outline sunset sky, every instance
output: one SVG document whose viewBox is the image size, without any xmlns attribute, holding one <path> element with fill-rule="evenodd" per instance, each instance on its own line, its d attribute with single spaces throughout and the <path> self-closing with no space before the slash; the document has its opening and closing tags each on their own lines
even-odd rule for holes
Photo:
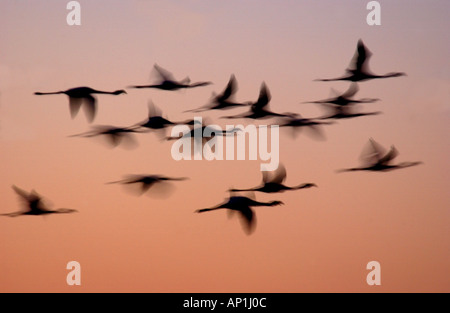
<svg viewBox="0 0 450 313">
<path fill-rule="evenodd" d="M 213 1 L 199 0 L 81 0 L 81 25 L 69 26 L 66 21 L 68 0 L 1 0 L 0 13 L 0 215 L 22 209 L 12 185 L 43 195 L 52 208 L 73 208 L 78 213 L 41 216 L 0 217 L 0 292 L 429 292 L 450 292 L 449 130 L 450 114 L 449 20 L 450 4 L 449 0 L 415 0 L 381 1 L 381 26 L 369 26 L 366 22 L 368 1 L 248 0 Z M 237 101 L 256 101 L 263 81 L 271 92 L 270 109 L 276 112 L 295 112 L 312 119 L 326 113 L 317 105 L 303 102 L 328 98 L 332 88 L 343 93 L 349 86 L 348 82 L 319 82 L 313 80 L 343 75 L 361 38 L 372 53 L 369 66 L 374 73 L 405 72 L 407 76 L 361 82 L 355 98 L 380 98 L 378 102 L 360 105 L 363 112 L 379 111 L 383 114 L 338 121 L 323 127 L 326 140 L 318 140 L 303 131 L 294 139 L 288 131 L 280 130 L 280 159 L 287 171 L 286 186 L 310 182 L 318 185 L 314 188 L 275 194 L 255 193 L 257 201 L 283 201 L 283 206 L 254 208 L 257 224 L 254 233 L 246 235 L 237 219 L 229 219 L 225 210 L 196 214 L 196 210 L 215 206 L 228 197 L 228 188 L 251 188 L 261 183 L 260 160 L 176 161 L 171 156 L 172 141 L 163 141 L 154 133 L 136 134 L 137 147 L 110 147 L 100 138 L 68 137 L 88 131 L 92 125 L 129 126 L 146 119 L 150 99 L 170 120 L 183 121 L 200 116 L 220 126 L 276 123 L 275 119 L 257 121 L 219 117 L 244 113 L 246 108 L 195 113 L 183 112 L 207 104 L 213 92 L 221 93 L 233 73 L 238 81 Z M 336 172 L 340 169 L 359 166 L 358 156 L 371 137 L 387 149 L 394 144 L 400 153 L 394 162 L 421 161 L 421 165 L 389 172 Z M 36 96 L 34 92 L 52 92 L 80 86 L 109 91 L 125 88 L 127 95 L 97 95 L 98 111 L 94 123 L 88 123 L 83 110 L 71 120 L 67 95 Z M 173 182 L 173 192 L 167 197 L 137 196 L 118 184 L 106 184 L 130 174 L 157 174 L 190 179 Z M 212 81 L 211 85 L 179 91 L 126 88 L 151 83 L 154 63 L 170 71 L 179 80 L 189 75 L 191 82 Z M 67 263 L 74 260 L 81 264 L 81 286 L 66 285 Z M 377 260 L 381 265 L 381 286 L 368 286 L 366 263 Z"/>
</svg>

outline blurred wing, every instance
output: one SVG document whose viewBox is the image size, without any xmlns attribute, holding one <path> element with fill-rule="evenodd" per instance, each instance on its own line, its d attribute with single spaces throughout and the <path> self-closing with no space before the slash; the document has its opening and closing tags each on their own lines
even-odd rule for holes
<svg viewBox="0 0 450 313">
<path fill-rule="evenodd" d="M 90 95 L 84 98 L 83 97 L 84 103 L 84 108 L 85 112 L 88 122 L 92 122 L 94 119 L 96 115 L 97 109 L 96 99 L 92 96 Z"/>
<path fill-rule="evenodd" d="M 307 131 L 307 135 L 308 134 L 313 138 L 317 140 L 325 140 L 326 138 L 322 128 L 320 125 L 309 125 L 305 130 Z"/>
<path fill-rule="evenodd" d="M 140 196 L 147 192 L 153 185 L 153 183 L 146 183 L 129 180 L 124 180 L 119 182 L 122 183 L 124 188 L 129 192 L 135 195 Z"/>
<path fill-rule="evenodd" d="M 170 196 L 174 191 L 175 188 L 172 183 L 165 181 L 157 181 L 159 182 L 151 183 L 151 189 L 149 185 L 147 189 L 146 190 L 147 194 L 152 197 L 157 198 L 166 198 Z"/>
<path fill-rule="evenodd" d="M 358 48 L 360 57 L 358 59 L 356 64 L 358 69 L 362 71 L 367 72 L 369 71 L 369 60 L 372 55 L 372 54 L 369 49 L 365 46 L 361 40 L 360 40 L 358 44 Z"/>
<path fill-rule="evenodd" d="M 267 106 L 270 101 L 271 97 L 270 93 L 265 83 L 266 82 L 263 82 L 260 88 L 260 91 L 259 96 L 257 101 L 254 105 L 255 108 L 260 109 L 265 108 L 263 107 Z"/>
<path fill-rule="evenodd" d="M 286 178 L 286 171 L 285 167 L 281 164 L 280 163 L 277 169 L 274 173 L 274 175 L 270 181 L 271 182 L 281 184 Z"/>
<path fill-rule="evenodd" d="M 292 125 L 292 126 L 287 124 L 283 125 L 279 123 L 277 123 L 281 126 L 286 126 L 284 127 L 283 127 L 286 131 L 287 134 L 291 136 L 291 137 L 295 139 L 298 135 L 301 130 L 302 127 L 297 127 Z"/>
<path fill-rule="evenodd" d="M 330 114 L 338 114 L 342 112 L 346 107 L 341 106 L 337 106 L 333 104 L 329 103 L 319 103 L 319 104 L 322 109 Z"/>
<path fill-rule="evenodd" d="M 148 103 L 148 116 L 149 118 L 157 116 L 162 116 L 162 111 L 152 102 L 154 101 L 149 100 Z"/>
<path fill-rule="evenodd" d="M 235 94 L 237 87 L 237 83 L 234 75 L 232 74 L 226 87 L 222 94 L 218 95 L 216 98 L 220 100 L 225 100 L 229 98 L 234 94 Z"/>
<path fill-rule="evenodd" d="M 367 71 L 368 69 L 368 61 L 372 54 L 366 47 L 360 38 L 357 45 L 357 49 L 354 55 L 348 68 L 348 71 Z"/>
<path fill-rule="evenodd" d="M 384 148 L 374 140 L 370 137 L 369 142 L 363 150 L 360 156 L 360 160 L 365 164 L 371 165 L 379 163 L 382 158 L 386 153 L 386 152 L 385 148 Z"/>
<path fill-rule="evenodd" d="M 290 134 L 293 139 L 297 138 L 297 137 L 301 131 L 301 127 L 290 127 L 291 131 Z"/>
<path fill-rule="evenodd" d="M 121 133 L 120 135 L 122 143 L 123 148 L 128 149 L 133 149 L 137 147 L 138 145 L 138 143 L 135 137 L 132 133 Z"/>
<path fill-rule="evenodd" d="M 111 133 L 113 134 L 105 134 L 106 137 L 105 137 L 108 143 L 109 144 L 113 147 L 117 147 L 121 142 L 122 141 L 122 137 L 121 135 L 116 133 Z"/>
<path fill-rule="evenodd" d="M 333 99 L 339 96 L 340 94 L 340 92 L 333 88 L 330 88 L 329 98 L 330 98 L 329 100 Z"/>
<path fill-rule="evenodd" d="M 22 198 L 26 201 L 28 201 L 30 194 L 27 192 L 19 188 L 14 185 L 12 187 L 15 192 Z"/>
<path fill-rule="evenodd" d="M 256 224 L 256 218 L 253 211 L 250 207 L 244 207 L 239 211 L 240 221 L 241 219 L 241 224 L 245 233 L 249 235 L 254 231 Z"/>
<path fill-rule="evenodd" d="M 72 118 L 76 117 L 81 107 L 82 101 L 82 99 L 81 98 L 77 98 L 69 97 L 69 105 L 71 117 Z"/>
<path fill-rule="evenodd" d="M 341 96 L 345 98 L 350 98 L 352 97 L 358 92 L 359 88 L 357 84 L 358 83 L 353 82 L 350 86 L 347 91 L 342 94 Z"/>
<path fill-rule="evenodd" d="M 387 164 L 398 156 L 398 150 L 393 146 L 392 145 L 388 153 L 383 156 L 379 161 L 380 164 Z"/>
<path fill-rule="evenodd" d="M 172 73 L 164 69 L 157 64 L 156 65 L 155 63 L 154 68 L 156 71 L 156 73 L 162 80 L 167 81 L 175 81 L 175 79 Z"/>
</svg>

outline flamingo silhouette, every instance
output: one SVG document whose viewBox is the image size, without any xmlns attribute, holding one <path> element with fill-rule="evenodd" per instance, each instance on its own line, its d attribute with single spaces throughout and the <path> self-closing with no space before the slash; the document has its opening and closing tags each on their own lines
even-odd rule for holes
<svg viewBox="0 0 450 313">
<path fill-rule="evenodd" d="M 135 139 L 132 135 L 134 133 L 140 132 L 139 130 L 135 129 L 105 125 L 97 125 L 92 127 L 92 130 L 84 133 L 68 136 L 71 137 L 88 137 L 105 136 L 108 142 L 112 147 L 116 147 L 122 143 L 127 143 L 129 147 L 136 146 L 137 143 Z"/>
<path fill-rule="evenodd" d="M 372 103 L 380 100 L 376 98 L 365 98 L 357 100 L 356 99 L 352 99 L 353 97 L 359 90 L 357 83 L 353 82 L 348 89 L 348 90 L 341 94 L 335 97 L 317 101 L 302 102 L 305 103 L 328 104 L 333 104 L 339 106 L 345 106 L 360 103 Z M 336 93 L 333 89 L 331 90 L 335 93 Z"/>
<path fill-rule="evenodd" d="M 130 129 L 134 129 L 139 130 L 145 129 L 151 131 L 156 131 L 161 140 L 166 138 L 166 128 L 172 126 L 181 124 L 185 124 L 187 122 L 173 122 L 162 116 L 162 111 L 151 101 L 149 101 L 148 108 L 148 115 L 147 119 L 136 124 L 130 127 Z"/>
<path fill-rule="evenodd" d="M 361 154 L 360 158 L 363 163 L 363 166 L 359 167 L 338 170 L 338 172 L 359 171 L 377 171 L 384 172 L 413 166 L 418 165 L 423 163 L 421 162 L 404 162 L 397 164 L 391 164 L 394 159 L 398 156 L 398 150 L 392 145 L 388 151 L 370 137 L 369 143 L 365 148 Z"/>
<path fill-rule="evenodd" d="M 46 208 L 43 202 L 42 198 L 36 191 L 32 190 L 31 192 L 27 192 L 15 186 L 12 186 L 13 190 L 20 196 L 21 200 L 25 203 L 26 209 L 22 211 L 19 211 L 10 213 L 0 214 L 0 216 L 4 216 L 15 217 L 23 215 L 44 215 L 55 214 L 72 213 L 77 212 L 77 210 L 64 208 L 57 209 L 53 210 Z"/>
<path fill-rule="evenodd" d="M 321 106 L 325 109 L 330 112 L 330 114 L 317 118 L 321 120 L 326 119 L 347 119 L 365 116 L 376 115 L 383 113 L 379 111 L 373 112 L 357 112 L 353 106 L 343 105 L 339 105 L 327 103 L 320 103 Z"/>
<path fill-rule="evenodd" d="M 251 107 L 250 112 L 239 115 L 221 117 L 229 119 L 241 118 L 260 119 L 264 119 L 272 117 L 290 117 L 294 116 L 294 113 L 287 113 L 281 114 L 273 112 L 267 110 L 271 97 L 270 93 L 264 81 L 261 85 L 260 90 L 259 96 L 256 102 L 250 103 Z"/>
<path fill-rule="evenodd" d="M 217 135 L 224 136 L 233 135 L 238 132 L 242 130 L 242 129 L 238 127 L 234 127 L 231 129 L 224 130 L 216 128 L 211 125 L 203 125 L 202 120 L 195 119 L 186 121 L 182 124 L 192 126 L 190 131 L 183 134 L 177 137 L 167 137 L 166 140 L 174 140 L 186 138 L 197 138 L 197 133 L 202 134 L 201 140 L 206 141 Z"/>
<path fill-rule="evenodd" d="M 179 81 L 175 80 L 173 74 L 159 66 L 158 64 L 155 64 L 154 67 L 156 73 L 159 79 L 157 83 L 149 85 L 136 85 L 128 87 L 130 88 L 153 88 L 170 91 L 182 89 L 193 88 L 202 86 L 206 86 L 212 84 L 212 82 L 204 82 L 190 83 L 189 77 L 184 78 L 184 79 Z"/>
<path fill-rule="evenodd" d="M 229 198 L 224 202 L 214 207 L 197 210 L 194 212 L 199 213 L 208 212 L 213 210 L 226 209 L 230 212 L 238 212 L 241 219 L 243 228 L 245 233 L 249 235 L 255 230 L 256 224 L 256 216 L 254 212 L 251 207 L 260 206 L 275 206 L 284 204 L 280 201 L 263 202 L 259 202 L 255 200 L 248 197 L 243 196 L 239 196 L 231 194 Z"/>
<path fill-rule="evenodd" d="M 186 140 L 190 139 L 197 145 L 202 148 L 206 143 L 212 147 L 213 143 L 212 139 L 217 136 L 221 136 L 223 137 L 228 136 L 232 136 L 236 135 L 240 131 L 242 131 L 242 129 L 238 127 L 234 127 L 230 129 L 224 130 L 217 128 L 212 125 L 203 125 L 203 120 L 194 119 L 186 122 L 185 121 L 185 125 L 191 126 L 189 130 L 178 136 L 174 136 L 166 137 L 166 140 Z M 202 152 L 203 148 L 198 150 L 198 152 Z M 193 148 L 193 152 L 197 151 Z"/>
<path fill-rule="evenodd" d="M 170 121 L 162 116 L 162 112 L 151 100 L 148 105 L 148 118 L 145 120 L 132 126 L 133 127 L 139 127 L 151 129 L 155 130 L 162 129 L 163 129 L 169 126 L 175 125 L 180 123 Z"/>
<path fill-rule="evenodd" d="M 359 39 L 357 44 L 357 48 L 349 66 L 346 70 L 346 75 L 337 78 L 327 79 L 316 79 L 316 81 L 336 81 L 343 80 L 355 82 L 361 81 L 365 81 L 373 79 L 380 79 L 393 77 L 406 76 L 406 74 L 402 72 L 392 72 L 382 75 L 373 74 L 370 70 L 368 65 L 370 57 L 373 55 L 366 47 L 361 39 Z"/>
<path fill-rule="evenodd" d="M 127 175 L 123 180 L 115 181 L 106 184 L 116 184 L 118 183 L 126 185 L 137 184 L 139 185 L 139 195 L 141 195 L 153 188 L 159 185 L 160 187 L 159 192 L 165 192 L 169 186 L 167 183 L 171 181 L 181 181 L 189 179 L 185 177 L 169 177 L 161 175 Z"/>
<path fill-rule="evenodd" d="M 229 100 L 233 97 L 237 90 L 237 82 L 234 74 L 232 74 L 226 87 L 222 93 L 218 94 L 213 93 L 213 98 L 212 96 L 211 104 L 207 105 L 207 106 L 192 110 L 188 110 L 184 112 L 201 112 L 209 110 L 224 110 L 229 109 L 240 106 L 248 106 L 250 103 L 239 103 Z"/>
<path fill-rule="evenodd" d="M 283 183 L 286 178 L 286 171 L 285 167 L 281 164 L 279 164 L 278 169 L 274 171 L 270 174 L 266 171 L 262 171 L 262 184 L 257 187 L 246 189 L 230 189 L 229 191 L 233 192 L 250 191 L 257 191 L 267 193 L 275 193 L 282 192 L 290 190 L 296 190 L 313 187 L 317 187 L 317 185 L 313 183 L 306 183 L 296 186 L 291 187 L 283 185 Z"/>
<path fill-rule="evenodd" d="M 117 95 L 125 93 L 126 95 L 126 90 L 118 90 L 110 92 L 108 91 L 101 91 L 93 89 L 89 87 L 76 87 L 64 91 L 50 92 L 36 92 L 33 94 L 38 95 L 66 94 L 69 98 L 69 102 L 71 117 L 74 118 L 78 113 L 82 105 L 84 104 L 85 113 L 87 118 L 89 122 L 93 121 L 96 115 L 97 109 L 97 101 L 93 94 L 106 94 Z"/>
<path fill-rule="evenodd" d="M 292 133 L 294 138 L 296 137 L 298 132 L 302 129 L 306 128 L 312 131 L 312 135 L 316 138 L 321 140 L 325 139 L 325 135 L 323 134 L 322 125 L 329 125 L 335 122 L 330 122 L 320 121 L 313 119 L 308 118 L 304 118 L 299 114 L 295 114 L 291 117 L 285 118 L 279 123 L 279 127 L 287 127 L 292 129 Z"/>
</svg>

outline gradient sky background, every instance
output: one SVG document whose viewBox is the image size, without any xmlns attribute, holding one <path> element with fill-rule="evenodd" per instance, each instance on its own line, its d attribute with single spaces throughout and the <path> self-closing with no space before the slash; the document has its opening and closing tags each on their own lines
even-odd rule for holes
<svg viewBox="0 0 450 313">
<path fill-rule="evenodd" d="M 259 0 L 203 1 L 197 0 L 175 1 L 81 1 L 81 26 L 66 25 L 67 1 L 5 1 L 0 2 L 0 214 L 20 210 L 17 196 L 10 187 L 14 184 L 26 190 L 35 189 L 57 207 L 77 208 L 79 213 L 44 217 L 0 217 L 0 292 L 417 292 L 450 292 L 449 172 L 450 72 L 448 60 L 450 45 L 448 38 L 450 1 L 380 1 L 382 26 L 367 26 L 367 1 L 275 1 Z M 145 119 L 150 98 L 172 120 L 190 119 L 194 114 L 181 112 L 207 104 L 212 92 L 221 92 L 233 72 L 240 86 L 235 99 L 243 101 L 256 100 L 261 82 L 265 81 L 272 95 L 271 110 L 278 112 L 297 112 L 308 118 L 324 114 L 318 106 L 301 102 L 328 98 L 331 88 L 346 91 L 348 82 L 314 82 L 315 78 L 331 78 L 343 74 L 353 55 L 360 37 L 372 52 L 371 69 L 378 74 L 401 70 L 409 76 L 363 82 L 356 97 L 381 98 L 379 102 L 364 105 L 363 111 L 383 111 L 381 115 L 345 120 L 325 128 L 326 141 L 318 141 L 303 134 L 294 139 L 281 131 L 280 158 L 287 170 L 287 186 L 313 181 L 319 188 L 276 194 L 256 194 L 259 201 L 282 200 L 285 206 L 257 208 L 257 231 L 247 237 L 237 220 L 228 220 L 225 210 L 195 215 L 194 210 L 222 203 L 230 187 L 247 188 L 260 184 L 259 161 L 173 161 L 170 153 L 171 143 L 159 141 L 154 134 L 139 134 L 137 149 L 110 148 L 93 139 L 67 137 L 90 129 L 83 112 L 71 120 L 66 95 L 34 96 L 35 91 L 56 91 L 84 85 L 103 90 L 117 90 L 133 84 L 149 84 L 152 67 L 156 62 L 180 79 L 189 75 L 192 81 L 212 81 L 214 85 L 177 92 L 130 88 L 125 96 L 98 95 L 99 110 L 94 124 L 127 126 Z M 386 173 L 336 173 L 337 169 L 357 166 L 359 153 L 371 136 L 386 148 L 394 144 L 400 153 L 396 161 L 423 161 L 423 165 Z M 188 181 L 176 182 L 173 194 L 167 200 L 129 194 L 119 185 L 104 185 L 132 173 L 190 177 Z M 66 285 L 66 264 L 73 259 L 81 264 L 82 286 Z M 373 260 L 381 262 L 381 286 L 366 285 L 366 264 Z M 222 115 L 238 114 L 246 110 L 202 113 L 219 125 L 247 123 L 243 120 L 220 121 Z"/>
</svg>

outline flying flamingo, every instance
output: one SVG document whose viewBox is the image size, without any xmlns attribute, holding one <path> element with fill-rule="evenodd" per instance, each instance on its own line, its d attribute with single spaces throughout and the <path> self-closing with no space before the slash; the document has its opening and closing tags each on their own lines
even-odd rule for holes
<svg viewBox="0 0 450 313">
<path fill-rule="evenodd" d="M 107 183 L 108 184 L 114 184 L 118 183 L 126 185 L 132 185 L 136 184 L 139 189 L 139 195 L 143 194 L 151 189 L 155 189 L 155 191 L 165 194 L 169 187 L 168 182 L 173 181 L 181 181 L 189 179 L 185 177 L 169 177 L 161 175 L 127 175 L 124 179 Z"/>
<path fill-rule="evenodd" d="M 261 84 L 259 96 L 256 102 L 250 104 L 251 108 L 249 112 L 239 115 L 222 117 L 222 118 L 233 119 L 239 118 L 260 119 L 264 119 L 272 117 L 291 117 L 295 115 L 292 113 L 286 113 L 282 114 L 269 111 L 268 108 L 271 97 L 270 93 L 266 84 L 264 82 Z"/>
<path fill-rule="evenodd" d="M 303 102 L 304 103 L 328 104 L 332 104 L 340 106 L 345 106 L 354 104 L 365 103 L 372 103 L 380 100 L 376 98 L 368 98 L 358 99 L 360 100 L 353 99 L 354 96 L 359 90 L 357 83 L 353 82 L 347 90 L 343 93 L 335 97 L 322 100 L 315 101 Z M 331 90 L 336 93 L 333 89 Z"/>
<path fill-rule="evenodd" d="M 223 203 L 213 207 L 197 210 L 194 212 L 199 213 L 207 212 L 220 209 L 226 209 L 230 212 L 238 212 L 241 219 L 243 228 L 246 234 L 249 235 L 253 232 L 256 226 L 256 217 L 254 212 L 251 207 L 258 206 L 275 206 L 284 204 L 280 201 L 263 202 L 259 202 L 248 197 L 243 196 L 239 196 L 231 194 L 229 198 Z"/>
<path fill-rule="evenodd" d="M 382 75 L 373 74 L 370 70 L 368 65 L 370 57 L 373 55 L 366 47 L 361 39 L 358 40 L 356 52 L 353 57 L 349 66 L 346 70 L 346 75 L 337 78 L 327 79 L 318 79 L 315 81 L 336 81 L 343 80 L 355 82 L 361 81 L 365 81 L 373 79 L 381 79 L 393 77 L 406 76 L 406 74 L 402 72 L 392 72 Z"/>
<path fill-rule="evenodd" d="M 211 82 L 204 82 L 190 83 L 189 77 L 184 78 L 184 79 L 179 81 L 175 80 L 173 74 L 156 64 L 155 63 L 154 68 L 159 79 L 157 83 L 148 85 L 138 85 L 130 86 L 130 88 L 152 88 L 170 91 L 182 89 L 193 88 L 202 86 L 206 86 L 212 84 Z"/>
<path fill-rule="evenodd" d="M 423 163 L 421 162 L 404 162 L 397 164 L 392 164 L 392 162 L 398 155 L 398 150 L 392 145 L 388 151 L 370 137 L 369 143 L 362 153 L 360 158 L 363 163 L 361 167 L 350 168 L 346 169 L 338 170 L 338 172 L 358 171 L 373 171 L 384 172 L 413 166 L 418 165 Z"/>
<path fill-rule="evenodd" d="M 64 94 L 69 97 L 69 102 L 71 117 L 74 118 L 78 113 L 82 105 L 84 104 L 85 113 L 87 118 L 89 122 L 93 121 L 96 115 L 97 109 L 97 101 L 93 94 L 104 94 L 119 95 L 125 93 L 126 95 L 126 91 L 122 90 L 118 90 L 110 92 L 108 91 L 101 91 L 93 89 L 89 87 L 76 87 L 64 91 L 50 92 L 35 92 L 34 95 L 41 95 Z"/>
<path fill-rule="evenodd" d="M 137 145 L 135 138 L 133 137 L 133 133 L 142 132 L 138 130 L 122 127 L 111 126 L 107 125 L 97 125 L 92 127 L 92 130 L 84 133 L 68 136 L 71 137 L 86 137 L 88 138 L 100 136 L 104 136 L 112 147 L 116 147 L 120 144 L 123 143 L 129 146 L 129 147 L 133 147 Z"/>
<path fill-rule="evenodd" d="M 282 192 L 290 190 L 296 190 L 313 187 L 317 187 L 317 185 L 313 183 L 304 183 L 297 186 L 290 187 L 282 184 L 286 178 L 286 171 L 285 167 L 281 164 L 279 164 L 278 169 L 270 174 L 266 171 L 262 171 L 263 178 L 260 186 L 252 188 L 246 189 L 230 189 L 229 191 L 233 192 L 248 191 L 257 191 L 267 193 L 275 193 Z"/>
<path fill-rule="evenodd" d="M 236 107 L 243 106 L 248 106 L 250 103 L 239 103 L 229 100 L 233 97 L 237 90 L 237 82 L 235 76 L 232 74 L 226 87 L 222 93 L 218 94 L 213 93 L 213 96 L 210 104 L 206 106 L 197 109 L 184 111 L 187 112 L 201 112 L 209 110 L 224 110 Z"/>
<path fill-rule="evenodd" d="M 0 214 L 0 216 L 4 216 L 15 217 L 23 215 L 35 215 L 33 216 L 41 215 L 60 214 L 77 212 L 77 210 L 64 208 L 56 209 L 55 210 L 49 209 L 44 205 L 42 197 L 35 191 L 27 192 L 15 186 L 12 186 L 13 190 L 19 195 L 21 199 L 24 203 L 27 209 L 20 211 L 10 213 Z"/>
</svg>

